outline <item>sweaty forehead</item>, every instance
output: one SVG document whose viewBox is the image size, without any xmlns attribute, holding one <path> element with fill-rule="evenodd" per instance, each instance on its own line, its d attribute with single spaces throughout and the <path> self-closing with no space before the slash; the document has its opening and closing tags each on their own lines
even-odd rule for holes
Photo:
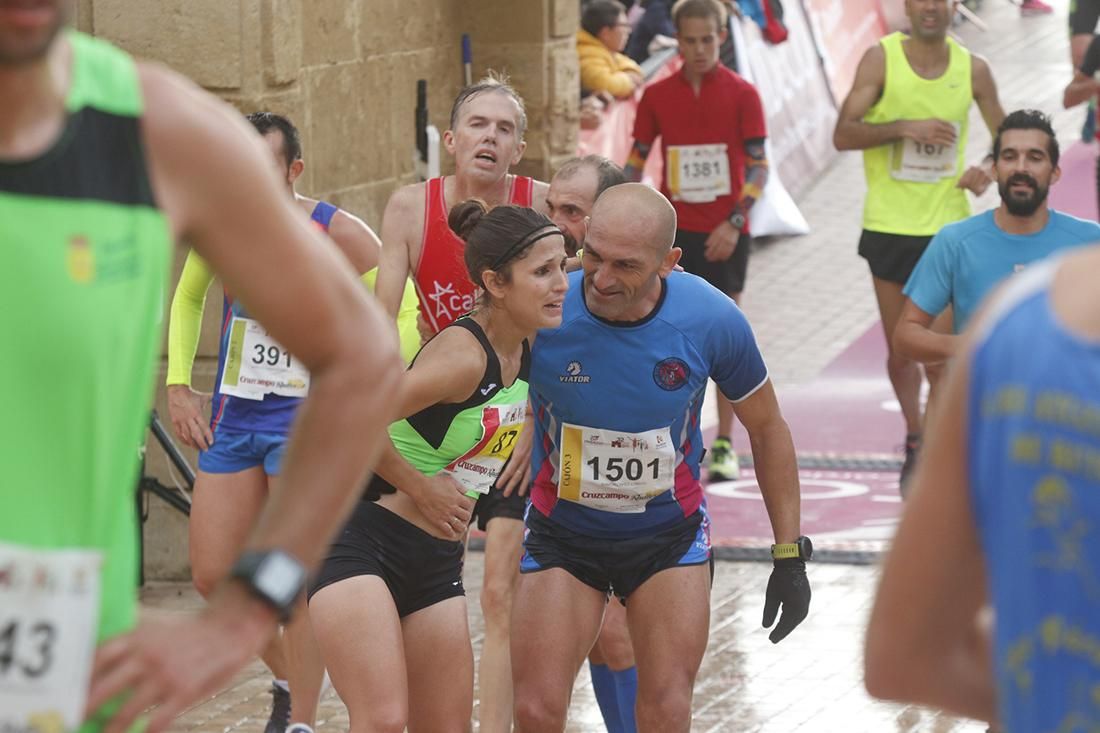
<svg viewBox="0 0 1100 733">
<path fill-rule="evenodd" d="M 569 175 L 556 177 L 551 181 L 548 198 L 557 205 L 568 203 L 584 209 L 586 213 L 590 211 L 595 201 L 598 182 L 596 174 L 592 168 L 586 166 Z"/>
<path fill-rule="evenodd" d="M 486 90 L 478 93 L 463 102 L 458 113 L 458 121 L 462 122 L 476 116 L 496 121 L 505 121 L 510 122 L 518 126 L 520 122 L 521 111 L 517 102 L 508 93 L 501 91 Z"/>
</svg>

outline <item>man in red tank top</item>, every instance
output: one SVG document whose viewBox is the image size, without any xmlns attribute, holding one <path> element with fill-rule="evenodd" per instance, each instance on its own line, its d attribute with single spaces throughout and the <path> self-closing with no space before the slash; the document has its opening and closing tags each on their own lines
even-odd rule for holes
<svg viewBox="0 0 1100 733">
<path fill-rule="evenodd" d="M 544 213 L 547 184 L 526 177 L 511 175 L 507 171 L 521 160 L 526 144 L 523 139 L 527 119 L 522 100 L 509 85 L 491 77 L 464 89 L 457 98 L 451 111 L 451 128 L 442 135 L 445 146 L 455 160 L 456 174 L 405 186 L 393 193 L 385 210 L 382 229 L 383 252 L 377 287 L 378 299 L 396 315 L 405 278 L 412 273 L 419 293 L 421 314 L 434 333 L 473 308 L 476 293 L 463 262 L 463 243 L 446 225 L 449 208 L 469 198 L 479 198 L 491 206 L 508 203 L 535 208 Z"/>
<path fill-rule="evenodd" d="M 464 244 L 447 225 L 449 208 L 469 198 L 479 198 L 491 206 L 509 203 L 532 207 L 545 214 L 548 184 L 507 172 L 520 161 L 526 146 L 523 137 L 527 121 L 523 101 L 509 84 L 491 77 L 461 90 L 452 107 L 449 129 L 443 135 L 444 144 L 455 161 L 455 174 L 405 186 L 393 193 L 384 212 L 382 228 L 383 245 L 375 295 L 395 318 L 407 276 L 412 275 L 419 294 L 421 316 L 431 332 L 437 332 L 474 307 L 477 294 L 464 265 Z M 480 730 L 487 733 L 512 730 L 512 684 L 509 645 L 512 596 L 517 581 L 523 531 L 526 485 L 506 494 L 496 486 L 480 498 L 473 509 L 479 528 L 487 532 L 481 604 L 485 625 L 485 637 L 478 669 Z M 451 477 L 441 474 L 432 479 L 433 502 L 453 516 L 469 516 L 471 502 Z"/>
</svg>

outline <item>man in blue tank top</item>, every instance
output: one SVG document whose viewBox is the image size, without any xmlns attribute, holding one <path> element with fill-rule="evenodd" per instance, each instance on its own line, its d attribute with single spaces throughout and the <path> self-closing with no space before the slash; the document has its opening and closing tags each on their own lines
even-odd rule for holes
<svg viewBox="0 0 1100 733">
<path fill-rule="evenodd" d="M 994 170 L 1001 198 L 1000 207 L 946 226 L 934 236 L 904 288 L 906 299 L 893 337 L 895 349 L 906 357 L 933 364 L 943 362 L 955 354 L 962 333 L 981 300 L 1002 280 L 1059 250 L 1100 240 L 1100 225 L 1049 209 L 1047 197 L 1051 185 L 1060 178 L 1059 146 L 1049 118 L 1037 110 L 1019 110 L 1007 115 L 999 128 L 993 144 Z M 943 334 L 932 329 L 932 321 L 949 306 L 953 308 L 954 334 Z"/>
<path fill-rule="evenodd" d="M 1100 248 L 1090 248 L 1033 266 L 1014 278 L 992 298 L 967 335 L 936 411 L 925 458 L 916 473 L 912 494 L 886 566 L 868 631 L 866 666 L 867 689 L 875 696 L 940 707 L 1020 733 L 1095 729 L 1100 722 L 1100 563 L 1092 546 L 1100 519 L 1100 301 L 1095 285 L 1100 274 Z"/>
<path fill-rule="evenodd" d="M 269 337 L 232 291 L 224 291 L 218 364 L 213 395 L 197 392 L 190 386 L 206 297 L 214 275 L 192 252 L 186 261 L 172 303 L 169 322 L 167 397 L 170 415 L 177 435 L 186 445 L 200 450 L 189 531 L 193 583 L 206 598 L 228 571 L 250 527 L 266 503 L 270 485 L 280 471 L 291 425 L 309 388 L 309 374 L 292 355 Z M 381 243 L 376 234 L 360 219 L 324 201 L 309 198 L 295 191 L 295 184 L 305 169 L 299 131 L 290 119 L 270 112 L 255 112 L 246 117 L 269 148 L 271 165 L 290 198 L 330 239 L 360 274 L 377 266 Z M 312 726 L 324 672 L 306 620 L 292 625 L 266 649 L 262 657 L 273 673 L 272 710 L 264 733 L 282 733 L 291 721 Z M 209 402 L 209 421 L 203 411 Z M 295 696 L 292 712 L 290 690 Z"/>
<path fill-rule="evenodd" d="M 537 632 L 512 636 L 517 728 L 533 731 L 563 730 L 573 679 L 596 639 L 610 592 L 625 600 L 638 674 L 636 717 L 639 730 L 686 730 L 690 724 L 692 688 L 708 636 L 711 553 L 708 516 L 699 478 L 703 448 L 699 417 L 708 379 L 713 379 L 753 438 L 754 462 L 775 533 L 775 568 L 767 590 L 763 625 L 771 626 L 781 605 L 784 612 L 770 638 L 777 643 L 805 618 L 811 596 L 804 566 L 812 551 L 807 539 L 799 536 L 799 486 L 793 444 L 751 329 L 734 301 L 699 277 L 674 270 L 680 251 L 673 247 L 677 215 L 668 200 L 650 187 L 630 183 L 609 188 L 595 203 L 583 246 L 583 271 L 572 273 L 560 328 L 539 332 L 533 349 L 530 393 L 534 419 L 531 504 L 526 514 L 525 550 L 513 613 Z"/>
</svg>

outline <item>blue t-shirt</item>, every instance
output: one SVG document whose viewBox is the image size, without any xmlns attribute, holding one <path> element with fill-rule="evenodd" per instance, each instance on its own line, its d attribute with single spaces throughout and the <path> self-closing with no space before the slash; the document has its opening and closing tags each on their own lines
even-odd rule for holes
<svg viewBox="0 0 1100 733">
<path fill-rule="evenodd" d="M 1041 231 L 1026 236 L 1005 233 L 996 224 L 992 210 L 946 226 L 932 239 L 906 284 L 904 294 L 925 313 L 936 316 L 950 305 L 954 306 L 954 331 L 960 334 L 985 296 L 1000 282 L 1026 266 L 1061 250 L 1100 240 L 1100 225 L 1051 210 L 1048 223 Z"/>
<path fill-rule="evenodd" d="M 1100 719 L 1096 690 L 1100 674 L 1100 555 L 1095 551 L 1100 534 L 1100 342 L 1087 342 L 1067 331 L 1051 308 L 1048 294 L 1057 260 L 1032 267 L 1013 281 L 982 323 L 973 359 L 968 398 L 968 470 L 973 514 L 986 564 L 989 590 L 995 612 L 994 651 L 999 721 L 1005 731 L 1093 730 Z"/>
<path fill-rule="evenodd" d="M 302 399 L 268 393 L 260 400 L 252 400 L 231 395 L 221 394 L 218 390 L 221 384 L 233 317 L 248 317 L 242 303 L 226 291 L 224 295 L 218 367 L 212 404 L 211 419 L 211 428 L 217 430 L 218 426 L 241 431 L 287 434 Z M 316 226 L 326 232 L 338 208 L 324 201 L 318 201 L 310 217 Z"/>
<path fill-rule="evenodd" d="M 564 305 L 562 324 L 558 329 L 540 331 L 533 346 L 530 397 L 536 420 L 532 459 L 532 507 L 559 524 L 586 536 L 621 538 L 643 535 L 674 525 L 698 510 L 703 501 L 699 464 L 704 450 L 699 419 L 708 378 L 713 378 L 726 397 L 735 402 L 747 398 L 767 381 L 768 373 L 749 324 L 734 302 L 698 276 L 674 271 L 664 280 L 661 299 L 651 314 L 641 321 L 626 323 L 607 322 L 589 313 L 583 297 L 582 272 L 573 272 Z M 643 489 L 624 500 L 621 480 L 636 480 Z M 620 508 L 608 509 L 605 502 L 620 503 Z M 563 487 L 559 499 L 559 479 L 564 479 Z"/>
</svg>

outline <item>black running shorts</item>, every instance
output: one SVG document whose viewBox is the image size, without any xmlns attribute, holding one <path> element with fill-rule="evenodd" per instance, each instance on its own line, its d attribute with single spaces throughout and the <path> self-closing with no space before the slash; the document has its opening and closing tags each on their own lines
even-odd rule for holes
<svg viewBox="0 0 1100 733">
<path fill-rule="evenodd" d="M 495 518 L 504 518 L 522 520 L 527 504 L 527 495 L 520 495 L 518 487 L 510 496 L 505 496 L 502 490 L 494 483 L 489 492 L 480 496 L 476 503 L 471 521 L 476 518 L 478 529 L 486 531 L 489 521 Z M 511 457 L 508 462 L 505 467 L 510 463 Z"/>
<path fill-rule="evenodd" d="M 713 579 L 713 555 L 710 544 L 709 519 L 703 511 L 699 511 L 665 530 L 638 537 L 613 539 L 592 537 L 575 533 L 548 518 L 532 506 L 527 513 L 523 555 L 520 568 L 521 573 L 528 574 L 552 568 L 563 568 L 581 582 L 601 592 L 613 593 L 626 603 L 629 595 L 660 570 L 709 563 Z"/>
<path fill-rule="evenodd" d="M 381 577 L 391 592 L 400 617 L 404 617 L 447 599 L 465 594 L 462 582 L 463 543 L 434 537 L 392 512 L 371 501 L 360 501 L 352 516 L 330 549 L 318 575 L 309 590 L 309 598 L 327 586 L 354 577 L 368 575 Z"/>
<path fill-rule="evenodd" d="M 723 292 L 730 295 L 740 293 L 744 290 L 752 237 L 748 234 L 742 234 L 737 246 L 729 259 L 718 262 L 707 261 L 704 256 L 705 246 L 709 233 L 691 232 L 677 229 L 675 245 L 683 251 L 678 264 L 686 271 L 701 277 Z"/>
<path fill-rule="evenodd" d="M 932 236 L 911 236 L 863 230 L 858 249 L 858 254 L 867 260 L 872 274 L 875 278 L 904 285 L 931 240 Z"/>
<path fill-rule="evenodd" d="M 1071 35 L 1093 35 L 1096 31 L 1097 25 L 1100 20 L 1100 0 L 1072 0 L 1070 7 L 1069 24 Z"/>
</svg>

